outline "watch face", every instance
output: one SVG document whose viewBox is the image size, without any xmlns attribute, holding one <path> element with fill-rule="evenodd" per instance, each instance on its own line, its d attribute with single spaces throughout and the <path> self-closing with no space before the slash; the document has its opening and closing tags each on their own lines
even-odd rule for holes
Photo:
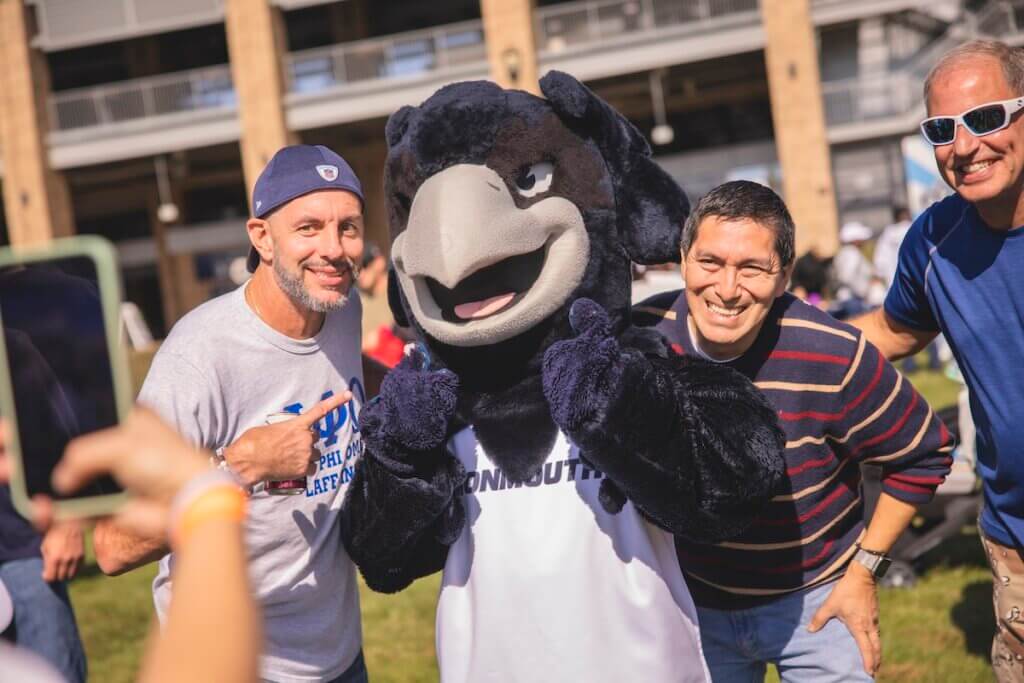
<svg viewBox="0 0 1024 683">
<path fill-rule="evenodd" d="M 866 568 L 875 579 L 879 579 L 883 577 L 891 564 L 891 560 L 888 556 L 878 555 L 869 552 L 859 548 L 853 559 Z"/>
<path fill-rule="evenodd" d="M 874 576 L 879 579 L 884 577 L 892 562 L 890 558 L 886 557 L 880 557 L 873 572 Z"/>
</svg>

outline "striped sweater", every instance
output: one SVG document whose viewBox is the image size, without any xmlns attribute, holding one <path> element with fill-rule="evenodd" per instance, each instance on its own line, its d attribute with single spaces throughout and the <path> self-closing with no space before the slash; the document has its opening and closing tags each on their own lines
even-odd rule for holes
<svg viewBox="0 0 1024 683">
<path fill-rule="evenodd" d="M 953 443 L 949 432 L 909 382 L 855 329 L 787 294 L 776 300 L 750 350 L 728 364 L 752 380 L 776 408 L 786 437 L 787 476 L 762 516 L 742 536 L 713 546 L 677 541 L 678 557 L 699 606 L 740 608 L 757 604 L 783 593 L 815 586 L 840 576 L 864 531 L 860 462 L 881 464 L 883 491 L 912 505 L 929 501 L 949 471 Z M 683 293 L 660 294 L 634 309 L 635 324 L 656 327 L 668 338 L 677 353 L 696 354 L 687 327 L 687 304 Z"/>
</svg>

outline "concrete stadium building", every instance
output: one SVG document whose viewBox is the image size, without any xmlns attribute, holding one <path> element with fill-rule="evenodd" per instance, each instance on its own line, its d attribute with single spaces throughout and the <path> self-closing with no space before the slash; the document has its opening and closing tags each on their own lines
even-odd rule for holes
<svg viewBox="0 0 1024 683">
<path fill-rule="evenodd" d="M 247 189 L 276 148 L 297 141 L 330 145 L 350 160 L 368 188 L 368 237 L 386 248 L 387 232 L 381 193 L 385 117 L 403 104 L 417 104 L 445 82 L 483 78 L 534 91 L 538 75 L 552 68 L 573 73 L 623 112 L 653 139 L 656 156 L 694 198 L 727 178 L 746 177 L 770 183 L 784 193 L 798 223 L 800 249 L 834 250 L 839 223 L 854 218 L 881 228 L 894 204 L 907 203 L 907 144 L 923 114 L 920 83 L 939 54 L 967 38 L 985 36 L 1021 43 L 1024 0 L 204 0 L 6 0 L 0 3 L 0 176 L 4 192 L 0 243 L 28 244 L 74 233 L 102 234 L 118 245 L 127 298 L 138 305 L 159 337 L 188 309 L 231 286 L 230 267 L 246 250 Z"/>
</svg>

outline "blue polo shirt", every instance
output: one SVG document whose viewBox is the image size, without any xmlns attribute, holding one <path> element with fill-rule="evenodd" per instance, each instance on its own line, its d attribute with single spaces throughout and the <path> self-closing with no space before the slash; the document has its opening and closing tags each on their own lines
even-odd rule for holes
<svg viewBox="0 0 1024 683">
<path fill-rule="evenodd" d="M 948 342 L 964 376 L 970 395 L 970 404 L 977 431 L 978 468 L 983 481 L 985 501 L 981 517 L 982 532 L 1006 546 L 1024 546 L 1024 226 L 1001 232 L 987 227 L 973 206 L 955 194 L 932 205 L 913 224 L 900 249 L 897 275 L 885 301 L 885 310 L 892 318 L 914 329 L 942 332 Z"/>
</svg>

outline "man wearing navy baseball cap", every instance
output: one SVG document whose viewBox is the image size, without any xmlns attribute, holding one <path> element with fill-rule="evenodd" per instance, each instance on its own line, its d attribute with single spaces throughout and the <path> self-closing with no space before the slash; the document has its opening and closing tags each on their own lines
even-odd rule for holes
<svg viewBox="0 0 1024 683">
<path fill-rule="evenodd" d="M 355 570 L 336 533 L 337 514 L 362 447 L 357 419 L 365 398 L 361 359 L 361 305 L 355 284 L 363 250 L 363 195 L 360 181 L 342 157 L 324 146 L 295 145 L 283 148 L 273 156 L 255 183 L 247 229 L 251 244 L 247 265 L 253 276 L 246 284 L 191 311 L 176 324 L 154 358 L 139 398 L 199 445 L 218 453 L 217 466 L 228 469 L 252 492 L 246 536 L 252 582 L 261 603 L 265 641 L 260 677 L 272 681 L 366 682 Z M 166 615 L 172 588 L 171 562 L 165 539 L 138 538 L 104 521 L 93 534 L 97 558 L 105 573 L 119 573 L 162 557 L 153 592 L 159 617 Z"/>
<path fill-rule="evenodd" d="M 364 201 L 361 184 L 349 165 L 341 156 L 324 146 L 295 145 L 283 148 L 275 154 L 258 178 L 254 187 L 252 201 L 252 211 L 255 219 L 265 219 L 278 208 L 296 198 L 317 191 L 331 189 L 345 190 L 359 199 L 360 211 Z M 254 273 L 261 260 L 255 238 L 248 256 L 247 265 L 249 272 Z"/>
</svg>

